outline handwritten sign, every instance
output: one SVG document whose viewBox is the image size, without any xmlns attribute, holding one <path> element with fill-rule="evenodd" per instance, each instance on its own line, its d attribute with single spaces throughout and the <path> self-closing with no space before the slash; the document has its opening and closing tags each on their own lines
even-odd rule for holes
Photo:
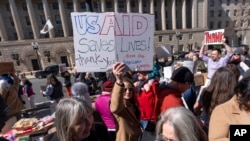
<svg viewBox="0 0 250 141">
<path fill-rule="evenodd" d="M 222 41 L 224 37 L 224 29 L 218 29 L 220 30 L 205 31 L 205 45 L 221 44 L 223 43 Z"/>
<path fill-rule="evenodd" d="M 86 71 L 103 72 L 109 70 L 116 61 L 123 62 L 132 70 L 152 70 L 153 64 L 153 54 L 154 32 L 154 15 L 145 14 L 127 13 L 94 13 L 86 12 L 82 13 L 75 12 L 71 13 L 74 36 L 75 60 L 76 67 L 79 72 L 88 72 Z"/>
</svg>

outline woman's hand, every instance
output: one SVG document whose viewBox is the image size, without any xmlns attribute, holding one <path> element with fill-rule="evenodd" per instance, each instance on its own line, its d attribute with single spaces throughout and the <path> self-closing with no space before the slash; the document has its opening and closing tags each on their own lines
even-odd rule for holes
<svg viewBox="0 0 250 141">
<path fill-rule="evenodd" d="M 116 62 L 113 66 L 112 68 L 114 76 L 115 76 L 117 84 L 118 83 L 123 83 L 123 79 L 122 76 L 124 72 L 126 65 L 124 63 Z"/>
</svg>

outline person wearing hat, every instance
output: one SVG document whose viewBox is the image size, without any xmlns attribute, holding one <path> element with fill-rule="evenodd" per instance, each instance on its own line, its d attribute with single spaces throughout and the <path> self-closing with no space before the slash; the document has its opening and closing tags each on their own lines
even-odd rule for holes
<svg viewBox="0 0 250 141">
<path fill-rule="evenodd" d="M 116 135 L 116 129 L 115 120 L 113 115 L 110 110 L 110 106 L 111 94 L 114 84 L 114 81 L 110 80 L 108 80 L 104 82 L 102 86 L 102 92 L 99 96 L 95 101 L 95 108 L 97 112 L 101 115 L 102 120 L 106 126 L 109 134 L 110 140 L 111 141 L 115 141 Z"/>
<path fill-rule="evenodd" d="M 238 48 L 234 51 L 229 63 L 232 64 L 238 65 L 241 61 L 241 56 L 243 53 L 242 49 Z"/>
<path fill-rule="evenodd" d="M 171 80 L 167 85 L 167 86 L 160 88 L 157 103 L 156 110 L 156 115 L 160 115 L 160 113 L 161 113 L 172 107 L 180 106 L 184 106 L 184 104 L 182 100 L 182 93 L 186 91 L 191 85 L 194 81 L 194 77 L 192 72 L 186 67 L 179 67 L 178 69 L 174 70 L 173 74 L 172 72 Z"/>
</svg>

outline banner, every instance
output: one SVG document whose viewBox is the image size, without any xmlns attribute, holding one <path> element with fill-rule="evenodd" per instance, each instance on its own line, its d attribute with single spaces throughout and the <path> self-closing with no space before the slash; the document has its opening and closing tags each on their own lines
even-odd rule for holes
<svg viewBox="0 0 250 141">
<path fill-rule="evenodd" d="M 79 72 L 86 72 L 90 71 L 99 72 L 105 72 L 112 67 L 113 64 L 117 61 L 122 62 L 128 65 L 131 70 L 152 70 L 153 66 L 154 25 L 154 15 L 145 14 L 127 13 L 94 13 L 86 12 L 82 13 L 76 12 L 71 13 L 72 23 L 74 35 L 75 61 L 76 67 Z"/>
<path fill-rule="evenodd" d="M 221 44 L 224 42 L 222 41 L 224 37 L 224 29 L 218 29 L 220 30 L 205 31 L 205 45 Z"/>
</svg>

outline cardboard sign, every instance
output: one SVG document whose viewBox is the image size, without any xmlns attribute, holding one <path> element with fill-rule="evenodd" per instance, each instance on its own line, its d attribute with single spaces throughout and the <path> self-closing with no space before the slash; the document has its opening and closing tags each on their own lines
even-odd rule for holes
<svg viewBox="0 0 250 141">
<path fill-rule="evenodd" d="M 107 13 L 73 12 L 71 14 L 74 37 L 75 59 L 76 68 L 80 72 L 86 72 L 90 71 L 97 72 L 105 72 L 111 68 L 114 63 L 118 61 L 126 64 L 131 70 L 135 70 L 135 69 L 143 71 L 146 70 L 152 70 L 153 66 L 154 23 L 154 15 L 147 14 L 127 13 L 112 13 L 114 12 Z"/>
<path fill-rule="evenodd" d="M 202 74 L 196 74 L 198 75 L 194 75 L 194 78 L 195 86 L 200 86 L 204 85 L 204 81 L 205 83 L 204 79 L 204 75 Z"/>
<path fill-rule="evenodd" d="M 157 47 L 155 48 L 155 52 L 158 58 L 170 57 L 172 54 L 172 49 L 170 45 L 162 45 L 164 46 Z"/>
<path fill-rule="evenodd" d="M 205 45 L 221 44 L 224 42 L 222 41 L 224 37 L 224 29 L 218 29 L 220 30 L 205 31 Z"/>
<path fill-rule="evenodd" d="M 15 71 L 14 67 L 14 63 L 12 62 L 0 62 L 0 74 L 6 74 L 13 73 Z"/>
</svg>

